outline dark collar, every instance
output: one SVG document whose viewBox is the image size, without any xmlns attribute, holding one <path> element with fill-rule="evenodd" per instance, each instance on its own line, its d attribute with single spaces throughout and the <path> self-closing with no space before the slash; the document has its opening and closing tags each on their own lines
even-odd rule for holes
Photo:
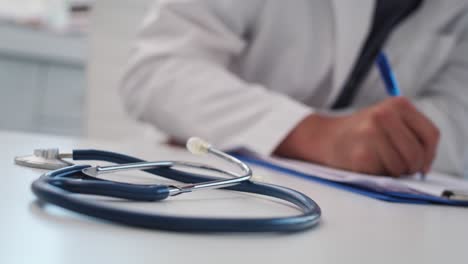
<svg viewBox="0 0 468 264">
<path fill-rule="evenodd" d="M 371 67 L 374 63 L 376 57 L 390 35 L 397 26 L 399 24 L 416 11 L 422 4 L 424 0 L 376 0 L 375 8 L 372 27 L 362 48 L 361 49 L 360 54 L 354 65 L 353 69 L 348 77 L 340 94 L 331 109 L 342 109 L 350 106 L 352 103 L 363 81 L 367 75 Z"/>
</svg>

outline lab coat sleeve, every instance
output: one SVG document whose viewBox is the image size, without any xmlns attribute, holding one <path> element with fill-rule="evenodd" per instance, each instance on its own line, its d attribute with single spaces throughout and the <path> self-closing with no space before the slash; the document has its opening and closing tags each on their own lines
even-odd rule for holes
<svg viewBox="0 0 468 264">
<path fill-rule="evenodd" d="M 443 65 L 438 74 L 433 77 L 426 85 L 425 91 L 421 98 L 416 100 L 417 107 L 431 119 L 441 129 L 441 137 L 437 155 L 433 167 L 436 170 L 452 174 L 460 175 L 467 169 L 468 147 L 468 15 L 466 15 L 460 26 L 462 32 L 457 36 L 455 44 L 449 55 L 447 63 Z"/>
<path fill-rule="evenodd" d="M 304 118 L 311 112 L 310 108 L 295 101 L 284 95 L 273 92 L 258 84 L 245 82 L 228 69 L 233 58 L 241 54 L 246 45 L 243 37 L 256 16 L 264 1 L 252 0 L 247 5 L 244 1 L 212 0 L 173 0 L 159 2 L 144 21 L 131 55 L 129 65 L 124 75 L 120 91 L 129 112 L 140 120 L 152 124 L 177 140 L 182 142 L 191 136 L 199 136 L 222 148 L 243 147 L 264 155 L 270 154 L 286 135 Z"/>
</svg>

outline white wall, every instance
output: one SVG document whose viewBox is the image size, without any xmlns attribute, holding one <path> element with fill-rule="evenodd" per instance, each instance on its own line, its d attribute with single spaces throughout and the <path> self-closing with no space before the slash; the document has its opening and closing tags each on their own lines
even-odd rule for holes
<svg viewBox="0 0 468 264">
<path fill-rule="evenodd" d="M 86 117 L 85 132 L 86 136 L 111 139 L 153 137 L 153 129 L 138 123 L 129 117 L 125 111 L 118 93 L 118 83 L 127 58 L 131 42 L 134 38 L 136 31 L 144 16 L 148 5 L 153 4 L 155 0 L 97 0 L 94 5 L 91 20 L 89 43 L 88 81 L 86 99 Z"/>
</svg>

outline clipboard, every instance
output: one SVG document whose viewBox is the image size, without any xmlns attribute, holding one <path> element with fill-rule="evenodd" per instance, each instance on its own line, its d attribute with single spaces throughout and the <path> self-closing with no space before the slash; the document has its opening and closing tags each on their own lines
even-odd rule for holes
<svg viewBox="0 0 468 264">
<path fill-rule="evenodd" d="M 241 160 L 247 163 L 266 168 L 281 173 L 326 185 L 339 189 L 376 199 L 388 202 L 413 204 L 440 205 L 457 206 L 468 207 L 468 190 L 459 190 L 455 192 L 449 190 L 445 191 L 445 195 L 439 196 L 421 193 L 407 193 L 389 190 L 371 188 L 356 184 L 339 182 L 321 177 L 313 173 L 305 173 L 261 158 L 254 155 L 246 154 L 242 152 L 236 152 L 234 155 Z M 462 195 L 466 192 L 467 195 Z"/>
</svg>

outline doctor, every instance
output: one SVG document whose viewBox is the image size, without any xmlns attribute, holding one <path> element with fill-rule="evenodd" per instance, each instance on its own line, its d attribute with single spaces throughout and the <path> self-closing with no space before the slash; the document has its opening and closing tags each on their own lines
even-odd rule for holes
<svg viewBox="0 0 468 264">
<path fill-rule="evenodd" d="M 149 11 L 136 40 L 122 84 L 121 91 L 128 111 L 142 121 L 150 123 L 166 132 L 176 141 L 183 141 L 192 135 L 198 135 L 224 147 L 243 146 L 263 155 L 275 154 L 360 172 L 395 176 L 433 169 L 459 175 L 463 167 L 463 157 L 468 147 L 468 0 L 441 1 L 437 0 L 416 1 L 400 0 L 295 0 L 291 1 L 261 0 L 240 1 L 236 0 L 161 0 Z M 378 51 L 384 51 L 389 59 L 405 97 L 388 98 L 383 82 L 373 62 Z"/>
</svg>

